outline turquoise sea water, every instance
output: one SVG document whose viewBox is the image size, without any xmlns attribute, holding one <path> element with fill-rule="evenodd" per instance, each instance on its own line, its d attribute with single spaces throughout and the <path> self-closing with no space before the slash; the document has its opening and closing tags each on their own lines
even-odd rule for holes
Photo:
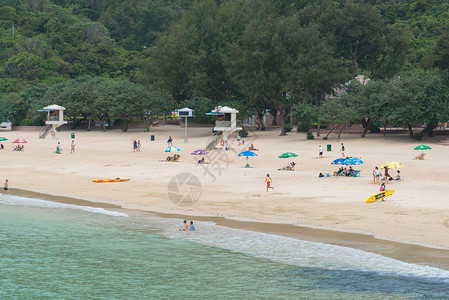
<svg viewBox="0 0 449 300">
<path fill-rule="evenodd" d="M 13 196 L 0 197 L 0 298 L 30 299 L 147 299 L 188 297 L 197 299 L 449 299 L 449 271 L 406 263 L 363 251 L 342 247 L 302 241 L 273 235 L 223 227 L 207 222 L 196 223 L 197 232 L 176 232 L 175 228 L 181 224 L 181 220 L 161 218 L 153 216 L 134 217 L 118 212 Z"/>
</svg>

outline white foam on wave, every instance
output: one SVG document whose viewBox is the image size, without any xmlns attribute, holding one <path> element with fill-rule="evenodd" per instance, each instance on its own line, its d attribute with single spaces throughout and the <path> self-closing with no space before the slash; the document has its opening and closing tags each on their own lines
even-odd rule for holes
<svg viewBox="0 0 449 300">
<path fill-rule="evenodd" d="M 163 233 L 166 237 L 184 239 L 205 245 L 222 248 L 256 257 L 267 259 L 287 264 L 303 267 L 313 267 L 334 270 L 373 271 L 383 275 L 398 276 L 412 276 L 431 279 L 442 280 L 449 283 L 449 271 L 433 267 L 418 265 L 404 262 L 391 258 L 357 249 L 315 242 L 304 241 L 283 236 L 219 226 L 211 222 L 195 222 L 197 232 L 175 232 L 174 227 L 181 224 L 178 219 L 176 225 L 173 220 L 166 219 Z"/>
<path fill-rule="evenodd" d="M 0 196 L 0 204 L 34 207 L 51 208 L 62 208 L 80 210 L 100 214 L 121 217 L 129 217 L 126 214 L 114 211 L 112 211 L 97 207 L 83 206 L 56 202 L 38 199 L 32 198 L 23 197 L 19 196 L 8 195 L 6 196 Z"/>
</svg>

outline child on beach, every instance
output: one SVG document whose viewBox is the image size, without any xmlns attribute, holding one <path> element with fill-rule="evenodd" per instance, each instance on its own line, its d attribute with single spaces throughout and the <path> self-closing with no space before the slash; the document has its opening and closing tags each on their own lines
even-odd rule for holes
<svg viewBox="0 0 449 300">
<path fill-rule="evenodd" d="M 322 158 L 323 156 L 323 149 L 321 145 L 319 145 L 319 157 Z"/>
<path fill-rule="evenodd" d="M 74 140 L 72 140 L 71 147 L 71 154 L 74 154 L 75 152 L 75 144 Z"/>
<path fill-rule="evenodd" d="M 173 146 L 173 140 L 171 136 L 170 135 L 167 141 L 167 143 L 169 147 L 172 146 Z"/>
<path fill-rule="evenodd" d="M 341 149 L 342 157 L 345 157 L 345 145 L 344 147 L 343 143 L 341 143 Z"/>
<path fill-rule="evenodd" d="M 267 187 L 267 193 L 270 188 L 274 190 L 274 187 L 271 187 L 272 178 L 271 178 L 269 174 L 268 173 L 265 180 Z"/>
</svg>

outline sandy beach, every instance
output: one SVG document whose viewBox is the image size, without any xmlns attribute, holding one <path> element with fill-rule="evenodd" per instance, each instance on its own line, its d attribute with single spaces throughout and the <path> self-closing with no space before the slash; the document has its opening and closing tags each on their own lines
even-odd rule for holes
<svg viewBox="0 0 449 300">
<path fill-rule="evenodd" d="M 184 144 L 184 129 L 176 126 L 160 126 L 147 133 L 135 129 L 126 133 L 116 130 L 106 132 L 90 131 L 76 131 L 76 154 L 70 154 L 70 131 L 59 131 L 57 140 L 51 139 L 40 140 L 37 132 L 4 131 L 0 135 L 10 139 L 3 143 L 1 171 L 3 180 L 8 179 L 12 194 L 19 189 L 116 205 L 129 209 L 171 214 L 198 216 L 202 218 L 222 217 L 231 220 L 292 225 L 369 235 L 382 239 L 449 250 L 449 179 L 447 173 L 449 161 L 446 157 L 449 147 L 437 144 L 441 137 L 426 139 L 423 143 L 433 147 L 427 153 L 425 160 L 413 160 L 421 152 L 412 150 L 420 142 L 411 142 L 407 135 L 391 135 L 386 139 L 381 135 L 369 135 L 363 139 L 357 134 L 345 134 L 338 142 L 334 134 L 326 141 L 320 139 L 308 141 L 302 133 L 291 133 L 285 137 L 278 136 L 279 131 L 251 132 L 244 145 L 232 144 L 233 149 L 226 151 L 214 150 L 204 157 L 211 164 L 199 166 L 196 162 L 201 157 L 189 155 L 192 151 L 205 148 L 211 128 L 189 128 L 189 142 Z M 388 184 L 387 188 L 395 188 L 395 193 L 383 202 L 365 203 L 365 199 L 379 191 L 379 184 L 373 184 L 372 169 L 388 161 L 398 161 L 405 165 L 400 170 L 404 180 Z M 340 177 L 318 178 L 319 173 L 332 173 L 339 168 L 329 163 L 341 156 L 340 147 L 341 141 L 346 146 L 346 155 L 360 158 L 366 163 L 353 167 L 361 171 L 361 178 Z M 188 187 L 175 192 L 169 183 L 182 173 L 196 176 L 199 186 L 194 190 L 195 202 L 184 206 L 177 205 L 169 194 L 187 195 L 193 191 Z M 175 146 L 180 148 L 180 162 L 161 162 L 167 155 L 164 151 L 169 134 L 173 137 Z M 288 161 L 277 157 L 287 151 L 300 155 L 290 160 L 297 162 L 296 171 L 277 171 Z M 250 168 L 245 168 L 246 160 L 236 155 L 246 149 L 252 142 L 257 149 L 258 156 L 249 158 Z M 28 141 L 23 152 L 11 151 L 11 141 L 19 136 Z M 110 183 L 93 183 L 92 179 L 131 178 L 128 182 Z M 267 172 L 272 176 L 274 189 L 266 192 L 264 179 Z M 132 143 L 134 139 L 142 141 L 142 152 L 133 152 Z M 54 154 L 57 142 L 61 143 L 63 150 L 61 155 Z M 318 158 L 319 144 L 324 148 L 324 158 Z M 332 144 L 332 151 L 326 151 L 326 144 Z M 150 141 L 150 135 L 155 135 L 156 141 Z"/>
</svg>

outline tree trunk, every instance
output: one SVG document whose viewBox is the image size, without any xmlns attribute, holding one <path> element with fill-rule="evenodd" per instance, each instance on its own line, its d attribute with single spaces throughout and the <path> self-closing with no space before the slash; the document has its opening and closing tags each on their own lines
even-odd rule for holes
<svg viewBox="0 0 449 300">
<path fill-rule="evenodd" d="M 345 126 L 343 125 L 340 130 L 338 134 L 337 140 L 340 140 L 340 137 L 343 130 Z"/>
<path fill-rule="evenodd" d="M 367 117 L 368 118 L 363 118 L 362 121 L 362 125 L 364 129 L 364 131 L 363 131 L 361 136 L 363 139 L 366 135 L 366 134 L 372 125 L 372 122 L 371 118 Z"/>
<path fill-rule="evenodd" d="M 387 138 L 386 133 L 386 125 L 385 123 L 383 127 L 384 129 L 384 138 L 386 139 Z"/>
<path fill-rule="evenodd" d="M 330 133 L 334 132 L 333 131 L 336 127 L 337 126 L 333 126 L 333 128 L 327 133 L 326 138 L 330 135 Z"/>
<path fill-rule="evenodd" d="M 436 127 L 436 125 L 432 124 L 427 124 L 425 128 L 421 131 L 421 134 L 426 135 L 430 136 L 428 137 L 433 137 L 434 135 L 433 129 L 437 128 Z"/>
<path fill-rule="evenodd" d="M 287 134 L 285 130 L 285 113 L 284 109 L 280 109 L 279 111 L 281 118 L 280 117 L 281 121 L 280 127 L 281 125 L 281 131 L 280 136 L 286 136 Z"/>
<path fill-rule="evenodd" d="M 88 118 L 88 126 L 87 130 L 90 131 L 91 129 L 92 116 L 90 115 Z"/>
<path fill-rule="evenodd" d="M 317 129 L 316 136 L 319 137 L 320 137 L 320 123 L 317 124 Z"/>
<path fill-rule="evenodd" d="M 414 135 L 412 125 L 409 123 L 407 123 L 407 125 L 409 132 L 410 138 L 414 139 Z"/>
</svg>

